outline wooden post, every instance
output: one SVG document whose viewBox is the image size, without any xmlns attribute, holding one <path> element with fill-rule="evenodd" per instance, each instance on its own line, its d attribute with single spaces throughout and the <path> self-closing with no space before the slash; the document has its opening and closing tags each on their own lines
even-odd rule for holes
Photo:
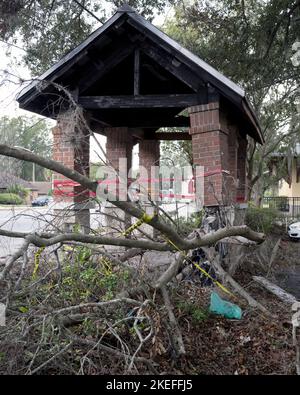
<svg viewBox="0 0 300 395">
<path fill-rule="evenodd" d="M 140 53 L 139 49 L 137 49 L 135 50 L 134 63 L 134 96 L 136 96 L 140 94 Z"/>
</svg>

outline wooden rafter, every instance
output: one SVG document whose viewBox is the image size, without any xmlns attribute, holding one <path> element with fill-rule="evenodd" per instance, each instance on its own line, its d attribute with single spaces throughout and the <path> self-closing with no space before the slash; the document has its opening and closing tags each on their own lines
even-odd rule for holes
<svg viewBox="0 0 300 395">
<path fill-rule="evenodd" d="M 99 109 L 141 108 L 185 108 L 203 103 L 204 98 L 196 94 L 180 94 L 176 95 L 170 94 L 160 95 L 144 95 L 132 96 L 128 95 L 122 96 L 81 96 L 78 98 L 78 102 L 83 108 L 88 110 Z"/>
<path fill-rule="evenodd" d="M 126 43 L 125 47 L 123 42 L 122 45 L 117 47 L 110 55 L 108 58 L 103 60 L 104 61 L 93 62 L 89 71 L 89 72 L 85 73 L 83 77 L 77 82 L 77 86 L 80 92 L 83 92 L 89 88 L 97 81 L 101 78 L 108 72 L 119 64 L 129 56 L 134 50 L 134 45 L 130 43 Z"/>
<path fill-rule="evenodd" d="M 140 53 L 139 49 L 137 49 L 135 50 L 134 61 L 134 95 L 136 96 L 140 94 Z"/>
</svg>

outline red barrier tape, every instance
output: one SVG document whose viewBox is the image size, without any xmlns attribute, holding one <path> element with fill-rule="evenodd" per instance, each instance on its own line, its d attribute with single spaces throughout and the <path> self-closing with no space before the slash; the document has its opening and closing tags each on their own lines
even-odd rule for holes
<svg viewBox="0 0 300 395">
<path fill-rule="evenodd" d="M 53 183 L 54 191 L 54 195 L 58 196 L 73 197 L 86 194 L 90 197 L 96 197 L 96 193 L 87 190 L 80 193 L 68 192 L 61 189 L 69 187 L 72 188 L 81 186 L 80 184 L 70 180 L 54 180 Z M 128 185 L 136 183 L 158 183 L 165 182 L 184 181 L 181 179 L 169 178 L 153 179 L 138 179 L 134 180 L 132 179 L 128 179 Z M 189 199 L 195 200 L 196 194 L 189 194 L 185 195 L 177 194 L 165 194 L 159 193 L 160 198 L 176 198 Z M 111 185 L 116 185 L 120 184 L 120 179 L 114 180 L 97 180 L 98 184 Z M 220 169 L 213 171 L 204 173 L 204 177 L 207 177 L 219 174 L 224 172 L 227 173 L 227 172 Z M 245 202 L 244 196 L 237 196 L 236 201 L 240 203 Z M 194 182 L 195 180 L 195 176 L 190 179 L 185 181 Z"/>
</svg>

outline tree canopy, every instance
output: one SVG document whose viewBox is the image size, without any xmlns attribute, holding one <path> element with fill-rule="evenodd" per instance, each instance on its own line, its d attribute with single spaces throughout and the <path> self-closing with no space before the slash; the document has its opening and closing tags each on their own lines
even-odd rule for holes
<svg viewBox="0 0 300 395">
<path fill-rule="evenodd" d="M 26 53 L 24 57 L 25 62 L 34 75 L 38 75 L 48 68 L 62 56 L 84 40 L 100 23 L 104 23 L 114 10 L 125 2 L 121 0 L 81 0 L 77 1 L 71 0 L 3 0 L 0 5 L 0 38 L 14 40 L 21 38 Z M 144 16 L 151 20 L 156 12 L 162 11 L 166 4 L 172 3 L 172 0 L 128 0 L 127 3 L 138 11 Z M 95 15 L 94 18 L 88 11 Z"/>
<path fill-rule="evenodd" d="M 51 157 L 51 133 L 49 133 L 49 126 L 45 120 L 39 120 L 35 117 L 22 117 L 10 118 L 6 116 L 1 118 L 0 119 L 0 138 L 3 143 L 13 146 L 24 148 L 44 157 Z M 33 173 L 33 164 L 26 162 L 22 162 L 18 160 L 2 156 L 1 155 L 0 171 L 12 174 L 28 181 L 32 181 Z M 47 171 L 39 165 L 35 165 L 35 179 L 38 181 L 44 181 L 47 177 Z"/>
<path fill-rule="evenodd" d="M 213 1 L 198 0 L 182 4 L 176 8 L 175 16 L 167 22 L 165 29 L 170 35 L 235 82 L 241 85 L 246 91 L 260 120 L 266 142 L 265 146 L 257 146 L 254 142 L 250 143 L 248 162 L 248 172 L 250 192 L 256 188 L 256 193 L 261 196 L 273 178 L 264 175 L 267 169 L 267 161 L 270 154 L 282 147 L 289 147 L 299 135 L 299 117 L 296 106 L 299 93 L 298 89 L 300 81 L 299 65 L 295 66 L 291 59 L 294 55 L 293 48 L 295 42 L 300 39 L 300 2 L 293 0 L 251 0 L 233 1 L 229 0 Z"/>
<path fill-rule="evenodd" d="M 263 147 L 250 142 L 248 161 L 249 194 L 254 191 L 260 197 L 274 179 L 266 175 L 268 159 L 271 153 L 280 149 L 290 150 L 299 134 L 299 118 L 296 105 L 299 94 L 299 63 L 291 60 L 295 55 L 295 43 L 300 40 L 300 0 L 228 0 L 212 1 L 202 0 L 181 2 L 174 0 L 147 1 L 143 0 L 129 0 L 126 2 L 150 20 L 168 4 L 175 4 L 175 16 L 171 17 L 163 28 L 166 32 L 245 89 L 261 122 L 266 143 Z M 119 0 L 65 0 L 3 0 L 0 6 L 0 38 L 11 41 L 21 39 L 25 51 L 24 60 L 34 75 L 38 75 L 54 63 L 63 55 L 85 39 L 91 31 L 108 18 L 123 1 Z M 186 154 L 190 156 L 190 145 L 183 143 L 183 152 L 187 147 Z M 94 13 L 94 18 L 88 11 Z"/>
</svg>

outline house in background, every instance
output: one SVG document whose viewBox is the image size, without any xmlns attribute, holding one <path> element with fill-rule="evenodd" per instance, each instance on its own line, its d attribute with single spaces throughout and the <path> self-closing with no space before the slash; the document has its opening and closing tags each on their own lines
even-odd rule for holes
<svg viewBox="0 0 300 395">
<path fill-rule="evenodd" d="M 283 166 L 285 167 L 284 176 L 279 180 L 277 196 L 279 197 L 300 198 L 300 143 L 297 143 L 293 149 L 290 154 L 276 153 L 272 154 L 271 168 L 278 169 L 278 165 L 282 167 Z"/>
<path fill-rule="evenodd" d="M 277 188 L 273 189 L 273 197 L 264 197 L 264 203 L 271 207 L 275 207 L 293 217 L 300 217 L 300 143 L 297 143 L 290 154 L 276 153 L 273 154 L 269 166 L 271 173 L 277 172 L 280 167 L 283 172 L 283 177 L 279 180 Z"/>
<path fill-rule="evenodd" d="M 25 200 L 25 204 L 31 204 L 32 200 L 40 196 L 48 195 L 52 189 L 51 182 L 30 182 L 23 179 L 7 172 L 0 172 L 0 193 L 6 193 L 9 188 L 16 185 L 20 185 L 21 186 L 29 191 L 29 193 Z"/>
<path fill-rule="evenodd" d="M 12 186 L 19 185 L 28 190 L 29 192 L 28 196 L 26 197 L 25 202 L 26 204 L 30 204 L 32 199 L 34 198 L 35 188 L 31 183 L 21 178 L 7 172 L 0 172 L 0 193 L 6 193 L 8 189 L 12 187 Z"/>
</svg>

